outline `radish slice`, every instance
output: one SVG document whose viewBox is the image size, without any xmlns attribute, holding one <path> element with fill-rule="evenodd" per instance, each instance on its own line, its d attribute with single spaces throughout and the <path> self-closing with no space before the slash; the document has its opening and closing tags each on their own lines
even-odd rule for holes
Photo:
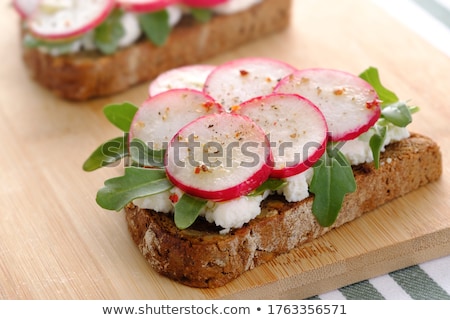
<svg viewBox="0 0 450 320">
<path fill-rule="evenodd" d="M 23 19 L 27 18 L 33 14 L 38 7 L 40 0 L 15 0 L 11 3 L 15 9 L 19 14 L 22 19 Z"/>
<path fill-rule="evenodd" d="M 225 109 L 230 110 L 235 106 L 239 105 L 243 102 L 255 97 L 267 95 L 273 92 L 274 87 L 277 85 L 279 80 L 292 73 L 297 70 L 293 67 L 283 62 L 271 59 L 261 58 L 243 58 L 234 60 L 217 67 L 209 76 L 205 83 L 204 92 L 210 95 L 218 101 Z"/>
<path fill-rule="evenodd" d="M 125 10 L 135 12 L 152 12 L 162 10 L 172 5 L 177 4 L 181 1 L 179 0 L 117 0 L 118 5 Z"/>
<path fill-rule="evenodd" d="M 96 27 L 104 21 L 115 6 L 115 0 L 90 0 L 86 1 L 76 0 L 67 0 L 63 1 L 49 0 L 42 0 L 34 14 L 29 19 L 29 27 L 31 32 L 37 37 L 50 40 L 58 40 L 76 37 Z"/>
<path fill-rule="evenodd" d="M 216 67 L 212 65 L 191 65 L 173 69 L 172 69 L 161 74 L 149 84 L 149 95 L 152 96 L 156 95 L 160 93 L 171 89 L 184 88 L 192 89 L 201 91 L 208 76 L 212 71 Z"/>
<path fill-rule="evenodd" d="M 235 112 L 249 117 L 264 130 L 269 137 L 272 152 L 274 160 L 274 166 L 271 176 L 275 178 L 286 178 L 300 173 L 311 167 L 323 154 L 326 147 L 328 130 L 326 121 L 319 109 L 308 100 L 300 96 L 293 94 L 272 94 L 267 96 L 255 98 L 242 104 Z"/>
<path fill-rule="evenodd" d="M 150 98 L 139 108 L 132 122 L 130 130 L 130 139 L 137 138 L 143 141 L 149 145 L 150 149 L 157 150 L 163 150 L 167 149 L 168 144 L 178 130 L 190 122 L 200 117 L 208 114 L 222 112 L 222 107 L 216 103 L 212 98 L 207 96 L 203 92 L 187 89 L 174 89 L 160 94 Z"/>
<path fill-rule="evenodd" d="M 228 0 L 181 0 L 181 2 L 187 6 L 192 7 L 199 7 L 204 8 L 211 7 L 228 2 Z"/>
<path fill-rule="evenodd" d="M 202 117 L 192 122 L 180 130 L 172 140 L 166 154 L 166 173 L 171 182 L 185 192 L 193 196 L 215 201 L 226 201 L 246 195 L 259 186 L 270 176 L 272 163 L 269 143 L 263 130 L 247 117 L 235 114 L 221 113 Z"/>
<path fill-rule="evenodd" d="M 314 68 L 310 69 L 300 70 L 293 74 L 281 80 L 279 84 L 275 89 L 275 92 L 286 93 L 294 93 L 305 97 L 314 103 L 323 113 L 327 121 L 330 133 L 331 140 L 335 141 L 346 140 L 353 140 L 373 126 L 380 116 L 381 111 L 377 93 L 371 85 L 362 79 L 354 75 L 341 71 L 329 69 Z"/>
</svg>

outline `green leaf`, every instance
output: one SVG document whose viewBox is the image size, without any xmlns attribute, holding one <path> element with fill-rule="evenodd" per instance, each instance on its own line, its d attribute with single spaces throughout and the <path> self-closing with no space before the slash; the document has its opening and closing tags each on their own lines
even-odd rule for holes
<svg viewBox="0 0 450 320">
<path fill-rule="evenodd" d="M 103 111 L 108 120 L 117 127 L 121 130 L 125 132 L 129 132 L 131 125 L 133 119 L 138 109 L 139 108 L 134 105 L 130 103 L 126 102 L 122 104 L 114 104 L 106 106 Z"/>
<path fill-rule="evenodd" d="M 156 169 L 150 169 L 131 167 L 126 167 L 124 176 L 123 176 L 110 179 L 105 182 L 105 186 L 98 191 L 96 201 L 101 207 L 105 209 L 118 211 L 122 209 L 130 202 L 135 199 L 160 193 L 168 190 L 173 187 L 167 178 L 164 170 Z"/>
<path fill-rule="evenodd" d="M 126 137 L 121 136 L 110 140 L 104 143 L 94 151 L 84 163 L 83 166 L 83 170 L 89 172 L 112 164 L 120 160 L 128 155 L 127 141 Z"/>
<path fill-rule="evenodd" d="M 131 141 L 129 150 L 132 161 L 138 166 L 145 167 L 160 167 L 160 168 L 164 167 L 164 160 L 165 150 L 154 150 L 150 149 L 146 143 L 139 139 L 135 138 Z"/>
<path fill-rule="evenodd" d="M 212 17 L 213 14 L 211 10 L 202 8 L 191 8 L 191 13 L 195 20 L 199 22 L 204 23 L 208 22 Z"/>
<path fill-rule="evenodd" d="M 416 106 L 408 106 L 410 113 L 412 114 L 416 113 L 420 111 L 420 107 Z"/>
<path fill-rule="evenodd" d="M 401 127 L 405 127 L 412 122 L 412 115 L 409 107 L 403 102 L 396 102 L 385 107 L 382 111 L 382 117 L 388 121 L 396 126 Z"/>
<path fill-rule="evenodd" d="M 321 226 L 328 227 L 332 225 L 336 220 L 342 205 L 345 195 L 356 190 L 356 184 L 352 169 L 344 155 L 338 150 L 328 150 L 321 159 L 314 165 L 314 173 L 310 187 L 310 191 L 315 194 L 312 209 L 314 215 Z"/>
<path fill-rule="evenodd" d="M 195 221 L 199 215 L 199 213 L 203 210 L 207 203 L 207 200 L 196 198 L 191 196 L 187 194 L 183 194 L 181 198 L 175 205 L 174 215 L 174 219 L 176 226 L 180 229 L 185 229 L 192 225 Z"/>
<path fill-rule="evenodd" d="M 78 39 L 72 39 L 69 41 L 46 41 L 39 39 L 36 38 L 29 34 L 28 34 L 24 37 L 23 42 L 26 47 L 33 48 L 39 48 L 37 47 L 45 48 L 51 51 L 55 51 L 59 54 L 67 54 L 72 53 L 73 49 L 73 43 Z"/>
<path fill-rule="evenodd" d="M 161 46 L 165 44 L 169 36 L 171 29 L 169 22 L 169 16 L 167 10 L 158 11 L 139 15 L 139 21 L 142 28 L 148 39 L 153 42 L 157 46 Z"/>
<path fill-rule="evenodd" d="M 284 187 L 287 183 L 286 181 L 278 179 L 273 179 L 269 178 L 271 179 L 266 180 L 263 184 L 249 194 L 249 196 L 258 196 L 264 194 L 267 190 L 274 191 L 278 190 Z"/>
<path fill-rule="evenodd" d="M 31 48 L 35 48 L 39 46 L 41 42 L 37 39 L 29 34 L 26 34 L 23 39 L 23 44 L 27 47 Z"/>
<path fill-rule="evenodd" d="M 379 168 L 381 149 L 383 145 L 386 138 L 387 132 L 387 128 L 384 126 L 378 126 L 378 125 L 374 127 L 375 133 L 371 138 L 369 142 L 370 147 L 373 155 L 375 168 L 377 169 Z"/>
<path fill-rule="evenodd" d="M 94 42 L 99 50 L 105 55 L 114 53 L 117 49 L 119 44 L 120 39 L 125 35 L 125 30 L 121 22 L 122 11 L 118 10 L 114 10 L 103 23 L 98 26 L 94 31 Z"/>
<path fill-rule="evenodd" d="M 383 107 L 384 106 L 398 101 L 399 99 L 396 94 L 383 86 L 380 80 L 378 69 L 372 67 L 371 66 L 358 76 L 363 79 L 373 86 L 382 102 Z"/>
</svg>

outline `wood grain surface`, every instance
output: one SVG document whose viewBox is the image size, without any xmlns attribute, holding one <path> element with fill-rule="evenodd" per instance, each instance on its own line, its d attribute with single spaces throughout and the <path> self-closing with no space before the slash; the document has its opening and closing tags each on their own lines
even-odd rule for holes
<svg viewBox="0 0 450 320">
<path fill-rule="evenodd" d="M 119 95 L 83 103 L 73 103 L 59 100 L 31 80 L 21 60 L 18 18 L 6 0 L 0 6 L 0 58 L 0 135 L 1 139 L 0 176 L 0 299 L 166 299 L 303 298 L 438 257 L 450 254 L 450 125 L 450 59 L 393 19 L 369 1 L 349 0 L 295 0 L 291 25 L 285 32 L 245 46 L 204 62 L 219 63 L 234 58 L 248 56 L 264 56 L 280 59 L 299 67 L 332 67 L 358 73 L 369 66 L 377 67 L 386 86 L 393 89 L 400 97 L 422 107 L 421 112 L 415 115 L 411 130 L 430 136 L 441 145 L 444 159 L 444 173 L 440 180 L 390 203 L 367 215 L 244 275 L 223 288 L 211 290 L 189 288 L 162 277 L 151 269 L 132 242 L 128 233 L 123 213 L 107 212 L 95 204 L 95 194 L 106 179 L 121 174 L 122 166 L 86 173 L 81 168 L 83 162 L 99 144 L 121 133 L 103 117 L 102 108 L 108 103 L 129 101 L 139 105 L 147 96 L 147 85 L 141 85 Z"/>
</svg>

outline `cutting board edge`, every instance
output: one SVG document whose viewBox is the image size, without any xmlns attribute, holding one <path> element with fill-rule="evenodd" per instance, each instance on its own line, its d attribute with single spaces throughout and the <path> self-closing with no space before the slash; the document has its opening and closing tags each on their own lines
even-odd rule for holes
<svg viewBox="0 0 450 320">
<path fill-rule="evenodd" d="M 450 254 L 450 227 L 426 235 L 364 253 L 362 249 L 357 255 L 307 271 L 280 279 L 276 281 L 257 287 L 226 295 L 216 299 L 233 300 L 246 299 L 250 296 L 258 300 L 292 300 L 305 299 L 337 289 L 352 284 L 425 262 L 443 257 Z M 329 275 L 324 278 L 324 274 Z"/>
</svg>

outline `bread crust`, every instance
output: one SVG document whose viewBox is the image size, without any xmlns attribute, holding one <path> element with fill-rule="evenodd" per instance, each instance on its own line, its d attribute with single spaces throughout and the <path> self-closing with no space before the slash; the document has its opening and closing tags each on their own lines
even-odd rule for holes
<svg viewBox="0 0 450 320">
<path fill-rule="evenodd" d="M 244 44 L 285 29 L 289 25 L 290 19 L 291 0 L 266 0 L 246 10 L 232 15 L 216 15 L 206 23 L 198 23 L 192 18 L 186 17 L 172 31 L 166 44 L 160 47 L 155 47 L 149 40 L 144 39 L 129 47 L 122 49 L 111 55 L 103 55 L 97 52 L 87 52 L 54 57 L 37 49 L 23 48 L 23 59 L 33 78 L 39 83 L 64 99 L 79 101 L 110 95 L 123 91 L 132 86 L 151 80 L 162 72 L 175 67 L 197 63 Z"/>
<path fill-rule="evenodd" d="M 245 272 L 320 236 L 333 229 L 353 220 L 398 197 L 438 179 L 442 174 L 442 160 L 439 146 L 430 138 L 417 134 L 412 134 L 410 138 L 388 145 L 381 158 L 382 165 L 376 170 L 372 164 L 363 164 L 353 167 L 357 188 L 355 192 L 346 196 L 342 209 L 337 220 L 331 227 L 325 228 L 318 224 L 311 212 L 313 197 L 294 203 L 288 203 L 282 197 L 271 196 L 262 203 L 262 213 L 243 227 L 226 234 L 220 234 L 218 229 L 201 219 L 193 226 L 185 230 L 178 230 L 174 224 L 172 216 L 142 209 L 130 204 L 125 208 L 126 218 L 132 238 L 146 259 L 157 272 L 188 286 L 203 288 L 213 288 L 225 285 Z"/>
</svg>

